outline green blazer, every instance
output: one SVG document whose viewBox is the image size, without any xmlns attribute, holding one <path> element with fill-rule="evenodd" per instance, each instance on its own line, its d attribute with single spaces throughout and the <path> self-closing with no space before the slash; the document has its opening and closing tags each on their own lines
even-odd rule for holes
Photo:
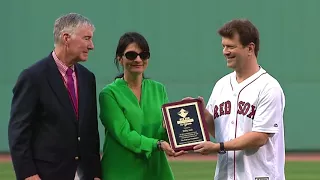
<svg viewBox="0 0 320 180">
<path fill-rule="evenodd" d="M 123 79 L 118 78 L 113 82 L 103 88 L 99 95 L 100 111 L 100 118 L 105 130 L 105 138 L 103 147 L 102 168 L 102 180 L 173 180 L 174 178 L 170 167 L 164 152 L 157 149 L 157 141 L 161 139 L 168 141 L 166 131 L 162 126 L 162 122 L 163 118 L 161 108 L 163 104 L 168 102 L 167 94 L 164 85 L 153 80 L 147 79 L 143 79 L 140 103 L 134 94 Z"/>
</svg>

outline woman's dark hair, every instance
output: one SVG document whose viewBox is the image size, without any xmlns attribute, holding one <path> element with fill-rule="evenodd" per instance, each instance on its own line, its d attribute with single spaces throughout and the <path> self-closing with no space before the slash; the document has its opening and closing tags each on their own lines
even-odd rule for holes
<svg viewBox="0 0 320 180">
<path fill-rule="evenodd" d="M 116 51 L 114 62 L 119 72 L 119 60 L 116 58 L 118 57 L 122 57 L 124 54 L 125 49 L 126 51 L 127 46 L 133 43 L 136 43 L 142 51 L 146 51 L 149 52 L 149 46 L 147 40 L 140 34 L 136 32 L 127 32 L 120 37 Z M 121 74 L 115 77 L 115 79 L 118 78 L 122 78 L 124 75 L 122 72 Z"/>
</svg>

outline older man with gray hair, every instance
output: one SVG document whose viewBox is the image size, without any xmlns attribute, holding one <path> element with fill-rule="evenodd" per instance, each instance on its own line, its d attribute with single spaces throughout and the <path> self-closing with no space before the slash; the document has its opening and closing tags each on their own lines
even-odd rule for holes
<svg viewBox="0 0 320 180">
<path fill-rule="evenodd" d="M 95 75 L 79 63 L 87 60 L 89 51 L 93 50 L 94 46 L 92 38 L 95 28 L 89 19 L 79 14 L 71 13 L 60 17 L 55 21 L 53 35 L 54 33 L 54 50 L 46 57 L 40 60 L 34 64 L 22 70 L 13 89 L 13 94 L 8 131 L 10 152 L 17 180 L 74 180 L 76 172 L 81 180 L 101 179 L 100 150 L 100 144 L 98 128 Z"/>
</svg>

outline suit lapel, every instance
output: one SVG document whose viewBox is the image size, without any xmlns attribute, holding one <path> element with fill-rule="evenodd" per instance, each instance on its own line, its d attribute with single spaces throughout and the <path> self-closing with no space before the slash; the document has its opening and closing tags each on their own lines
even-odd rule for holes
<svg viewBox="0 0 320 180">
<path fill-rule="evenodd" d="M 78 89 L 78 116 L 80 123 L 81 121 L 81 120 L 84 116 L 85 111 L 86 99 L 87 101 L 86 96 L 88 88 L 89 87 L 85 87 L 90 85 L 86 84 L 86 78 L 79 64 L 76 64 L 75 67 L 78 85 L 77 89 Z"/>
<path fill-rule="evenodd" d="M 70 114 L 73 120 L 75 121 L 77 120 L 76 115 L 74 111 L 72 103 L 70 100 L 69 96 L 68 91 L 65 86 L 61 75 L 53 58 L 50 53 L 50 55 L 48 59 L 48 70 L 47 77 L 49 84 L 56 96 L 59 100 L 61 104 L 66 110 L 67 114 Z"/>
</svg>

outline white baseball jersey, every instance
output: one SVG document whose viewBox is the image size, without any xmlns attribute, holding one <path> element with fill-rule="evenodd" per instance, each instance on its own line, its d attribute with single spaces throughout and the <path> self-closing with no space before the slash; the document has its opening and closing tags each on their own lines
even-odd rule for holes
<svg viewBox="0 0 320 180">
<path fill-rule="evenodd" d="M 224 154 L 219 154 L 215 174 L 215 180 L 285 180 L 284 172 L 285 156 L 284 131 L 283 122 L 283 116 L 285 104 L 285 97 L 282 89 L 279 83 L 261 67 L 259 71 L 241 83 L 236 82 L 236 76 L 235 72 L 230 73 L 222 78 L 215 84 L 206 108 L 214 116 L 215 132 L 215 138 L 217 142 L 225 142 L 243 135 L 248 132 L 254 131 L 259 132 L 271 133 L 271 134 L 266 144 L 258 149 L 235 151 L 228 151 Z"/>
</svg>

